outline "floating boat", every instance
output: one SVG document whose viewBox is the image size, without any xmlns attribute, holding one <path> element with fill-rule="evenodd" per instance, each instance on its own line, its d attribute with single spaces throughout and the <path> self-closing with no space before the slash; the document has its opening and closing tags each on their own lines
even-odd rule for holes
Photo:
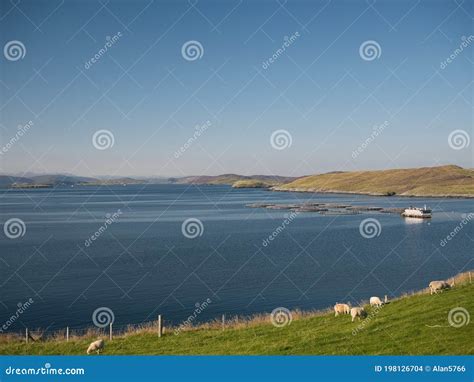
<svg viewBox="0 0 474 382">
<path fill-rule="evenodd" d="M 410 207 L 405 209 L 402 213 L 402 216 L 406 217 L 415 218 L 431 218 L 432 216 L 432 210 L 427 208 L 426 205 L 422 208 L 414 207 L 410 206 Z"/>
</svg>

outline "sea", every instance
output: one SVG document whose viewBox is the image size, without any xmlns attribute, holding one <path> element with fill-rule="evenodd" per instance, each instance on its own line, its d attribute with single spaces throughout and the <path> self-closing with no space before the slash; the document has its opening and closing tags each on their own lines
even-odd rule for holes
<svg viewBox="0 0 474 382">
<path fill-rule="evenodd" d="M 117 328 L 152 322 L 161 314 L 164 322 L 179 326 L 192 316 L 195 323 L 218 319 L 270 313 L 276 309 L 320 310 L 330 307 L 337 302 L 348 302 L 355 305 L 374 296 L 393 298 L 426 287 L 430 281 L 447 278 L 473 268 L 474 199 L 385 197 L 344 194 L 277 192 L 260 189 L 235 189 L 229 186 L 159 184 L 151 185 L 57 187 L 53 189 L 18 189 L 0 190 L 0 301 L 0 332 L 21 332 L 26 328 L 47 330 L 78 329 L 97 326 L 111 322 Z M 427 206 L 433 210 L 432 219 L 409 219 L 391 213 L 326 214 L 248 207 L 254 203 L 329 203 L 398 208 Z"/>
</svg>

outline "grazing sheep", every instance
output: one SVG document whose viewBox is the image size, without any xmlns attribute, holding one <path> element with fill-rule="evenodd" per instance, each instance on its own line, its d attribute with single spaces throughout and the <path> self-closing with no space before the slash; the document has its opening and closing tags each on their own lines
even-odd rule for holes
<svg viewBox="0 0 474 382">
<path fill-rule="evenodd" d="M 438 291 L 442 291 L 444 289 L 448 289 L 452 286 L 445 281 L 431 281 L 429 285 L 430 292 L 431 296 L 433 293 L 438 293 Z"/>
<path fill-rule="evenodd" d="M 89 346 L 87 350 L 87 354 L 89 354 L 94 351 L 96 351 L 98 355 L 100 352 L 100 351 L 104 349 L 105 344 L 104 340 L 100 339 L 99 340 L 92 342 Z"/>
<path fill-rule="evenodd" d="M 382 301 L 379 297 L 373 296 L 375 297 L 371 297 L 369 301 L 371 306 L 379 306 L 379 307 L 383 305 L 388 303 L 388 300 L 387 295 L 385 295 L 383 303 Z"/>
<path fill-rule="evenodd" d="M 371 297 L 369 301 L 371 306 L 382 306 L 383 303 L 379 297 L 374 296 L 372 297 Z"/>
<path fill-rule="evenodd" d="M 350 308 L 348 304 L 342 304 L 336 303 L 334 306 L 335 316 L 337 316 L 340 314 L 349 314 L 350 312 Z"/>
<path fill-rule="evenodd" d="M 362 317 L 365 317 L 366 313 L 363 307 L 355 307 L 351 309 L 350 312 L 352 318 L 352 322 L 354 322 L 355 318 L 358 317 L 359 317 L 359 321 Z"/>
</svg>

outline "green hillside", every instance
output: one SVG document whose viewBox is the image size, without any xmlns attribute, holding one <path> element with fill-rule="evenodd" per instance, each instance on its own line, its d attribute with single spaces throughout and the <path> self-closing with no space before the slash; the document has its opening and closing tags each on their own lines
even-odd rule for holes
<svg viewBox="0 0 474 382">
<path fill-rule="evenodd" d="M 218 322 L 190 330 L 181 331 L 177 336 L 171 328 L 160 339 L 157 335 L 156 327 L 133 331 L 128 334 L 116 337 L 113 341 L 108 341 L 105 335 L 106 345 L 104 355 L 123 354 L 250 354 L 260 354 L 285 355 L 296 354 L 361 355 L 412 355 L 416 354 L 435 355 L 474 354 L 474 317 L 466 316 L 459 308 L 465 309 L 468 315 L 474 316 L 474 284 L 467 283 L 462 286 L 457 278 L 455 288 L 433 296 L 426 292 L 403 297 L 393 301 L 377 310 L 366 307 L 369 314 L 365 320 L 352 322 L 349 315 L 336 316 L 331 312 L 309 313 L 293 312 L 293 320 L 289 325 L 279 328 L 272 325 L 267 314 L 248 321 L 240 320 L 223 330 Z M 26 344 L 19 339 L 0 338 L 0 354 L 85 354 L 88 344 L 98 336 L 90 335 L 65 342 L 62 338 Z M 450 322 L 461 326 L 455 327 L 450 325 L 448 317 L 454 308 L 460 313 Z"/>
<path fill-rule="evenodd" d="M 447 166 L 410 169 L 401 169 L 374 171 L 338 172 L 304 177 L 273 189 L 284 191 L 330 192 L 355 193 L 381 195 L 426 196 L 447 196 L 474 197 L 474 170 L 466 169 L 452 165 Z"/>
</svg>

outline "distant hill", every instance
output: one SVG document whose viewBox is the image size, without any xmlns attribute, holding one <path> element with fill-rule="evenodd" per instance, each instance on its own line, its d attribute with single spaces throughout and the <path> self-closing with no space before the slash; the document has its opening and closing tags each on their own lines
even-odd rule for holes
<svg viewBox="0 0 474 382">
<path fill-rule="evenodd" d="M 147 181 L 130 178 L 126 177 L 122 178 L 102 179 L 69 175 L 57 174 L 47 174 L 43 175 L 40 175 L 28 177 L 20 177 L 16 176 L 0 175 L 0 188 L 35 188 L 41 186 L 56 187 L 61 186 L 84 185 L 105 185 L 140 184 L 147 183 Z"/>
<path fill-rule="evenodd" d="M 0 188 L 7 188 L 11 187 L 11 185 L 16 183 L 20 184 L 29 184 L 33 183 L 32 179 L 24 177 L 12 176 L 4 175 L 0 175 Z"/>
<path fill-rule="evenodd" d="M 81 182 L 79 183 L 82 185 L 114 185 L 135 184 L 143 184 L 147 183 L 146 181 L 132 178 L 128 177 L 125 177 L 121 178 L 98 179 Z"/>
<path fill-rule="evenodd" d="M 169 179 L 171 183 L 182 184 L 197 184 L 220 185 L 232 185 L 239 181 L 255 181 L 262 182 L 269 185 L 276 185 L 286 183 L 294 180 L 298 178 L 292 177 L 277 176 L 265 175 L 252 175 L 248 176 L 233 174 L 224 174 L 216 176 L 193 176 L 178 178 L 171 178 Z"/>
<path fill-rule="evenodd" d="M 79 183 L 83 183 L 98 182 L 99 180 L 95 178 L 74 176 L 57 174 L 58 175 L 42 175 L 31 177 L 32 183 L 37 184 L 61 185 L 74 185 Z"/>
<path fill-rule="evenodd" d="M 455 197 L 474 197 L 474 170 L 466 169 L 453 165 L 446 166 L 372 171 L 345 172 L 329 173 L 303 177 L 289 183 L 272 188 L 275 190 L 286 191 L 313 192 L 356 193 L 360 194 L 385 195 Z"/>
</svg>

